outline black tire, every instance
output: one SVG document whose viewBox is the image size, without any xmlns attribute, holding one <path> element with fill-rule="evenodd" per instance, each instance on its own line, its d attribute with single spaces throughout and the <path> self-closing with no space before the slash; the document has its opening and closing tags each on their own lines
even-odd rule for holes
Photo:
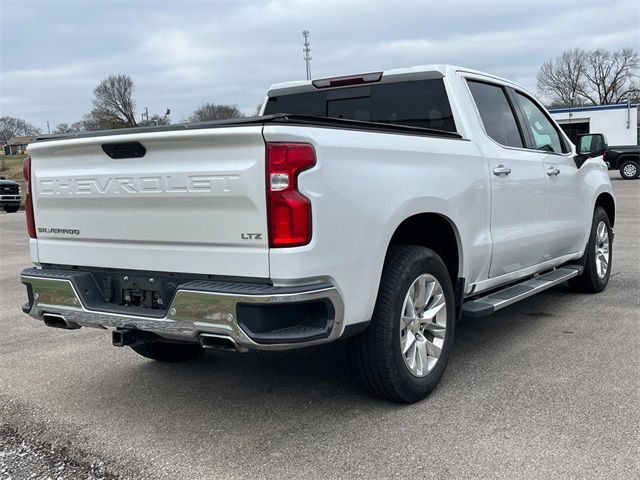
<svg viewBox="0 0 640 480">
<path fill-rule="evenodd" d="M 8 213 L 14 213 L 18 211 L 19 210 L 19 206 L 3 206 L 4 210 Z"/>
<path fill-rule="evenodd" d="M 605 211 L 602 207 L 596 207 L 594 214 L 593 221 L 584 259 L 584 269 L 581 275 L 570 280 L 569 283 L 573 290 L 589 293 L 598 293 L 605 289 L 609 280 L 611 271 L 613 254 L 612 230 L 609 218 Z M 608 262 L 606 272 L 603 277 L 598 274 L 596 260 L 596 250 L 599 246 L 597 228 L 602 221 L 605 224 L 609 241 Z"/>
<path fill-rule="evenodd" d="M 130 346 L 135 352 L 147 358 L 164 362 L 179 362 L 191 360 L 201 355 L 204 350 L 199 344 L 182 343 L 150 342 L 139 345 Z"/>
<path fill-rule="evenodd" d="M 636 160 L 626 160 L 621 164 L 619 169 L 621 177 L 626 180 L 633 179 L 637 179 L 640 175 L 640 163 Z"/>
<path fill-rule="evenodd" d="M 372 395 L 396 402 L 413 403 L 425 398 L 437 385 L 444 372 L 453 342 L 455 322 L 454 294 L 449 274 L 443 261 L 434 251 L 421 246 L 392 246 L 385 261 L 378 295 L 371 323 L 365 331 L 349 339 L 349 348 L 352 364 L 360 384 Z M 401 347 L 401 338 L 400 325 L 405 299 L 412 284 L 421 274 L 429 274 L 439 282 L 446 302 L 446 329 L 441 353 L 435 365 L 425 376 L 420 377 L 413 375 L 405 362 Z"/>
</svg>

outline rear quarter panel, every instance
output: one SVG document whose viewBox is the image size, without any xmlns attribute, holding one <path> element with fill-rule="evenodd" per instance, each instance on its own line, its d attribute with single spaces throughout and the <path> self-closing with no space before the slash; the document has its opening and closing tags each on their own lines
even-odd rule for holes
<svg viewBox="0 0 640 480">
<path fill-rule="evenodd" d="M 313 223 L 313 236 L 310 244 L 302 247 L 270 250 L 270 276 L 277 285 L 305 278 L 322 278 L 333 282 L 340 290 L 345 300 L 345 324 L 351 324 L 369 320 L 373 312 L 384 260 L 391 237 L 398 226 L 407 218 L 419 213 L 432 212 L 448 218 L 457 229 L 461 262 L 464 267 L 461 275 L 473 280 L 487 274 L 490 259 L 488 172 L 484 159 L 470 141 L 432 137 L 377 133 L 326 128 L 265 126 L 263 133 L 267 142 L 311 142 L 316 150 L 317 165 L 299 176 L 299 189 L 312 201 Z M 425 224 L 424 236 L 434 234 Z"/>
</svg>

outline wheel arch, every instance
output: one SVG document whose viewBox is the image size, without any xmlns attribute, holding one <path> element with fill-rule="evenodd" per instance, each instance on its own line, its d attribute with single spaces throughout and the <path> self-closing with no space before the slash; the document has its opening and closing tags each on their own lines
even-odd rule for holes
<svg viewBox="0 0 640 480">
<path fill-rule="evenodd" d="M 387 246 L 387 255 L 392 245 L 417 245 L 427 247 L 434 251 L 442 258 L 449 273 L 454 287 L 463 270 L 463 256 L 462 245 L 459 232 L 454 223 L 450 218 L 442 214 L 433 212 L 421 212 L 407 217 L 397 226 L 390 239 Z"/>
<path fill-rule="evenodd" d="M 612 227 L 614 226 L 615 220 L 615 201 L 612 195 L 608 192 L 604 192 L 599 194 L 596 200 L 595 204 L 594 209 L 599 206 L 603 208 L 607 214 Z"/>
<path fill-rule="evenodd" d="M 640 163 L 640 154 L 634 153 L 623 153 L 618 156 L 617 161 L 618 166 L 619 166 L 623 163 L 630 160 L 633 161 Z"/>
</svg>

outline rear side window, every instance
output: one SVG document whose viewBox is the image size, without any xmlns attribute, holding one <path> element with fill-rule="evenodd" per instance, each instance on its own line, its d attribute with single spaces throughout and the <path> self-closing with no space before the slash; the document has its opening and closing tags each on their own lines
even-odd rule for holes
<svg viewBox="0 0 640 480">
<path fill-rule="evenodd" d="M 502 145 L 516 147 L 524 147 L 523 142 L 514 113 L 507 98 L 506 93 L 502 87 L 475 81 L 468 81 L 469 87 L 481 117 L 486 133 L 494 140 Z"/>
<path fill-rule="evenodd" d="M 264 114 L 268 115 L 277 113 L 307 115 L 340 118 L 362 121 L 394 124 L 436 129 L 455 132 L 456 128 L 445 88 L 442 79 L 425 80 L 342 88 L 270 97 L 267 103 Z"/>
<path fill-rule="evenodd" d="M 532 100 L 518 92 L 516 92 L 517 101 L 528 120 L 535 149 L 550 152 L 561 153 L 565 150 L 558 131 L 553 124 L 544 113 Z"/>
</svg>

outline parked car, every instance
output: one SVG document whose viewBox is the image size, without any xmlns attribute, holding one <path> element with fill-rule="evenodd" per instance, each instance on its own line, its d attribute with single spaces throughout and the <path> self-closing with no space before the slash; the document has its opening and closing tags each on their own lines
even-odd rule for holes
<svg viewBox="0 0 640 480">
<path fill-rule="evenodd" d="M 0 177 L 0 208 L 4 209 L 8 213 L 14 213 L 19 210 L 22 198 L 20 187 L 18 183 L 14 181 L 6 179 L 5 177 Z"/>
<path fill-rule="evenodd" d="M 607 148 L 603 157 L 604 159 L 612 170 L 619 170 L 620 174 L 623 179 L 636 179 L 640 177 L 640 146 L 612 146 Z"/>
<path fill-rule="evenodd" d="M 414 402 L 429 394 L 443 375 L 453 343 L 456 318 L 484 316 L 565 281 L 585 292 L 600 292 L 609 282 L 616 200 L 602 156 L 605 144 L 601 134 L 583 135 L 577 151 L 540 103 L 522 87 L 496 76 L 464 68 L 438 65 L 274 85 L 268 92 L 260 118 L 74 135 L 30 144 L 24 171 L 34 196 L 26 203 L 31 255 L 38 265 L 21 273 L 29 298 L 22 310 L 52 327 L 72 329 L 88 326 L 112 328 L 112 342 L 159 361 L 189 360 L 206 350 L 283 350 L 348 339 L 351 365 L 368 392 L 398 402 Z"/>
</svg>

